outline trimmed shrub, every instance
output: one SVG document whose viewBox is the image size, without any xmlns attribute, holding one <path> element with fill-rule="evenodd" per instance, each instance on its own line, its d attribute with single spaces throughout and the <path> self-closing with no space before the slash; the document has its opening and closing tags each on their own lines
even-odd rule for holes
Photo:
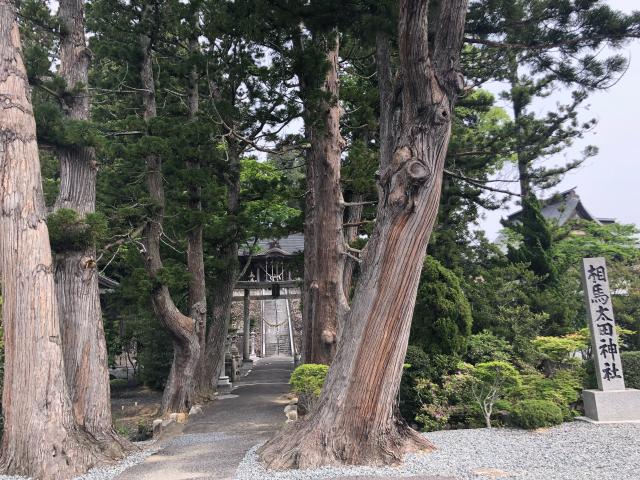
<svg viewBox="0 0 640 480">
<path fill-rule="evenodd" d="M 515 405 L 512 411 L 512 415 L 513 423 L 518 426 L 525 429 L 534 429 L 561 424 L 563 420 L 563 413 L 559 406 L 555 403 L 549 400 L 524 400 Z"/>
<path fill-rule="evenodd" d="M 327 365 L 317 364 L 304 364 L 299 366 L 293 371 L 289 382 L 292 387 L 292 392 L 299 394 L 312 395 L 314 398 L 319 396 L 329 368 Z"/>
<path fill-rule="evenodd" d="M 623 351 L 621 354 L 625 384 L 626 388 L 640 389 L 640 351 Z"/>
<path fill-rule="evenodd" d="M 290 379 L 291 391 L 298 395 L 298 412 L 301 416 L 307 414 L 314 406 L 321 392 L 329 367 L 322 364 L 304 364 L 297 367 L 292 373 Z"/>
<path fill-rule="evenodd" d="M 522 380 L 522 386 L 515 392 L 514 399 L 518 400 L 544 400 L 553 402 L 559 407 L 565 420 L 571 420 L 576 414 L 575 407 L 579 400 L 582 387 L 582 379 L 585 371 L 581 368 L 570 369 L 557 371 L 552 377 L 546 377 L 536 372 L 523 375 Z"/>
</svg>

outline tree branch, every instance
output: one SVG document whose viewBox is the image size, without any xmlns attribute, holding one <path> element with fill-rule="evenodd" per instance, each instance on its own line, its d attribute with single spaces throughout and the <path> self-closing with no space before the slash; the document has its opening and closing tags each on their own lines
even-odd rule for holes
<svg viewBox="0 0 640 480">
<path fill-rule="evenodd" d="M 521 193 L 516 193 L 510 191 L 488 186 L 483 183 L 484 181 L 467 177 L 465 175 L 451 171 L 445 168 L 444 173 L 450 176 L 464 181 L 470 184 L 486 190 L 509 195 L 514 196 L 522 197 Z"/>
</svg>

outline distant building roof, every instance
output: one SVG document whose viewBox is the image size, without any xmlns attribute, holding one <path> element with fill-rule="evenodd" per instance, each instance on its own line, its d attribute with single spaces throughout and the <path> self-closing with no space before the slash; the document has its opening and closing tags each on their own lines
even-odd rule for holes
<svg viewBox="0 0 640 480">
<path fill-rule="evenodd" d="M 581 219 L 596 222 L 600 224 L 608 224 L 615 223 L 615 219 L 611 218 L 598 218 L 592 215 L 586 208 L 576 191 L 577 186 L 571 189 L 554 195 L 540 202 L 542 207 L 541 213 L 545 219 L 554 221 L 561 227 L 571 220 Z M 522 209 L 508 216 L 508 221 L 517 220 L 522 213 Z"/>
<path fill-rule="evenodd" d="M 304 251 L 304 235 L 301 233 L 295 233 L 281 238 L 267 239 L 261 239 L 257 242 L 257 246 L 260 247 L 258 252 L 253 255 L 256 257 L 274 255 L 290 256 Z M 239 256 L 247 256 L 251 252 L 246 248 L 239 249 Z"/>
</svg>

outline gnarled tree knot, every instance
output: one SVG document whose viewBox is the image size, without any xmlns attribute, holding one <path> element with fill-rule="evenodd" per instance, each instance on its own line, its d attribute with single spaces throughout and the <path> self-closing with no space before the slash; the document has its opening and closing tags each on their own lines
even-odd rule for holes
<svg viewBox="0 0 640 480">
<path fill-rule="evenodd" d="M 423 183 L 427 181 L 430 175 L 429 169 L 427 167 L 420 159 L 412 159 L 407 163 L 406 168 L 407 173 L 409 177 L 413 183 Z"/>
<path fill-rule="evenodd" d="M 331 345 L 335 343 L 336 341 L 336 333 L 330 330 L 326 329 L 322 331 L 321 338 L 323 344 L 327 345 Z"/>
</svg>

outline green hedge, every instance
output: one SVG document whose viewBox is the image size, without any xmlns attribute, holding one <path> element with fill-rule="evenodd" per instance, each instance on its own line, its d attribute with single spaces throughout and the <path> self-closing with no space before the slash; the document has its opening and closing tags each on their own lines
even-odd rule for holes
<svg viewBox="0 0 640 480">
<path fill-rule="evenodd" d="M 290 383 L 292 387 L 292 391 L 299 394 L 311 395 L 315 397 L 319 396 L 328 371 L 328 366 L 320 364 L 303 364 L 296 368 L 293 372 L 290 378 Z"/>
<path fill-rule="evenodd" d="M 623 351 L 621 355 L 623 367 L 623 372 L 626 388 L 640 389 L 640 351 Z"/>
<path fill-rule="evenodd" d="M 557 404 L 549 400 L 524 400 L 515 405 L 512 411 L 512 419 L 514 424 L 522 428 L 529 429 L 534 429 L 561 424 L 563 420 L 563 412 Z"/>
</svg>

